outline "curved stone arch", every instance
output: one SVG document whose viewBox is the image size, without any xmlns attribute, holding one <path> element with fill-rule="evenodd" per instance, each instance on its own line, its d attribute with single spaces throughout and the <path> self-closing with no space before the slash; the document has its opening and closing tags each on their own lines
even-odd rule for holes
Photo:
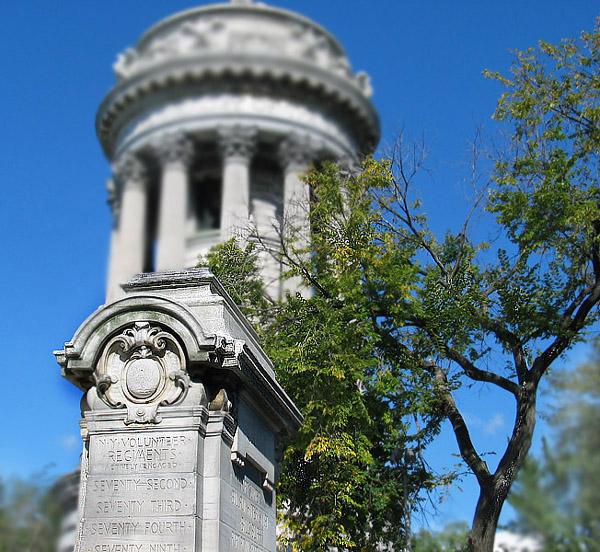
<svg viewBox="0 0 600 552">
<path fill-rule="evenodd" d="M 187 358 L 191 362 L 207 360 L 207 350 L 214 348 L 215 338 L 207 334 L 189 309 L 184 305 L 166 298 L 148 294 L 124 298 L 101 308 L 86 319 L 76 332 L 73 339 L 65 345 L 64 350 L 55 353 L 66 377 L 79 387 L 84 389 L 88 387 L 87 381 L 94 370 L 99 355 L 108 341 L 126 326 L 134 322 L 145 321 L 155 323 L 166 328 L 174 334 L 180 341 Z"/>
</svg>

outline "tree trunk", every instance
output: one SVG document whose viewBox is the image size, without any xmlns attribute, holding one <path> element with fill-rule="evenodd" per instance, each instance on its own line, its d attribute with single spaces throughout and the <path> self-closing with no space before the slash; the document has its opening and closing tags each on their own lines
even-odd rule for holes
<svg viewBox="0 0 600 552">
<path fill-rule="evenodd" d="M 524 463 L 525 459 L 530 448 L 536 420 L 536 398 L 537 384 L 529 381 L 521 385 L 513 431 L 506 450 L 500 461 L 495 474 L 484 479 L 479 477 L 480 493 L 469 537 L 469 552 L 493 552 L 493 545 L 499 517 L 511 487 Z"/>
<path fill-rule="evenodd" d="M 481 487 L 476 509 L 471 530 L 469 536 L 469 552 L 493 552 L 494 539 L 501 510 L 506 496 L 491 483 L 489 486 Z"/>
</svg>

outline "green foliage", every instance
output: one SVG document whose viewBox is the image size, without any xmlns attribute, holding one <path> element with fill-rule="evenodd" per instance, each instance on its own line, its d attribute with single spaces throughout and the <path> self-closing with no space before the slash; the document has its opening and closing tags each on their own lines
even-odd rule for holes
<svg viewBox="0 0 600 552">
<path fill-rule="evenodd" d="M 437 429 L 438 419 L 423 402 L 420 416 L 414 405 L 421 404 L 421 397 L 407 364 L 411 359 L 401 353 L 389 358 L 383 355 L 369 293 L 365 293 L 365 268 L 372 270 L 374 262 L 390 266 L 395 259 L 373 244 L 376 210 L 371 207 L 370 186 L 389 172 L 386 166 L 368 160 L 363 173 L 340 183 L 340 175 L 335 165 L 327 165 L 321 173 L 311 175 L 311 186 L 316 198 L 311 214 L 314 239 L 311 251 L 308 285 L 316 286 L 319 291 L 306 298 L 296 294 L 275 305 L 270 301 L 256 299 L 254 285 L 247 288 L 241 283 L 257 274 L 252 270 L 240 271 L 239 267 L 258 262 L 250 247 L 243 250 L 231 242 L 212 252 L 208 259 L 209 267 L 222 281 L 236 283 L 240 292 L 233 291 L 245 312 L 260 320 L 259 330 L 266 350 L 275 363 L 279 381 L 301 409 L 305 419 L 297 439 L 286 449 L 279 486 L 279 496 L 285 514 L 282 519 L 284 534 L 293 550 L 324 550 L 328 546 L 372 551 L 382 541 L 400 545 L 405 539 L 403 526 L 397 522 L 406 516 L 406 510 L 419 490 L 437 484 L 418 456 L 408 463 L 401 453 L 405 448 L 422 446 Z M 406 280 L 407 291 L 415 271 L 406 264 L 406 275 L 399 270 L 394 276 L 395 281 Z M 414 426 L 414 419 L 423 419 L 426 427 L 419 432 Z M 298 273 L 292 266 L 290 277 Z M 256 314 L 260 303 L 264 312 Z"/>
<path fill-rule="evenodd" d="M 412 552 L 457 552 L 465 549 L 469 527 L 466 523 L 457 522 L 448 525 L 438 532 L 431 532 L 422 528 L 415 536 L 412 543 Z"/>
<path fill-rule="evenodd" d="M 514 129 L 510 153 L 497 163 L 496 187 L 491 191 L 488 209 L 497 215 L 499 221 L 518 250 L 519 264 L 516 271 L 521 280 L 517 289 L 510 290 L 505 304 L 515 310 L 514 304 L 519 302 L 521 311 L 517 320 L 510 320 L 511 309 L 504 309 L 510 325 L 521 324 L 520 330 L 533 337 L 554 336 L 564 306 L 573 301 L 590 283 L 590 253 L 598 250 L 600 190 L 598 186 L 598 158 L 600 139 L 600 18 L 593 32 L 582 32 L 581 41 L 565 40 L 557 46 L 541 41 L 539 51 L 532 49 L 518 53 L 509 78 L 488 72 L 488 76 L 498 79 L 508 88 L 499 101 L 495 118 L 512 124 Z M 526 302 L 510 296 L 516 292 L 525 294 Z M 535 286 L 535 279 L 542 277 L 547 286 Z"/>
<path fill-rule="evenodd" d="M 212 248 L 203 263 L 211 267 L 213 273 L 219 276 L 221 282 L 236 303 L 244 312 L 246 316 L 260 328 L 260 317 L 268 311 L 269 302 L 264 293 L 264 286 L 258 268 L 258 258 L 255 245 L 251 243 L 247 244 L 244 249 L 240 249 L 233 238 Z"/>
<path fill-rule="evenodd" d="M 418 504 L 423 491 L 452 480 L 452 473 L 436 479 L 422 460 L 421 451 L 434 438 L 444 417 L 451 422 L 462 458 L 479 482 L 481 494 L 469 540 L 472 550 L 491 550 L 498 517 L 506 496 L 527 455 L 535 427 L 537 385 L 554 361 L 577 341 L 597 319 L 600 296 L 600 228 L 598 166 L 599 29 L 583 35 L 582 44 L 571 42 L 518 54 L 511 80 L 495 75 L 507 88 L 495 116 L 513 128 L 512 149 L 498 161 L 485 206 L 496 217 L 498 234 L 503 236 L 502 247 L 490 253 L 489 244 L 470 241 L 467 222 L 460 231 L 436 237 L 410 191 L 421 161 L 417 151 L 398 149 L 393 161 L 366 159 L 358 172 L 350 173 L 329 164 L 305 177 L 313 198 L 310 211 L 311 243 L 289 233 L 280 260 L 288 267 L 287 276 L 301 279 L 310 297 L 292 296 L 279 303 L 262 298 L 254 252 L 229 243 L 208 259 L 212 270 L 233 288 L 232 295 L 259 324 L 264 345 L 276 364 L 278 378 L 306 417 L 298 436 L 285 453 L 279 490 L 285 532 L 293 550 L 321 551 L 331 547 L 369 551 L 386 544 L 401 550 L 406 538 L 403 521 Z M 491 469 L 478 451 L 452 393 L 458 386 L 476 382 L 492 386 L 514 397 L 515 421 L 507 443 L 498 449 L 498 467 Z"/>
<path fill-rule="evenodd" d="M 55 552 L 57 540 L 60 513 L 54 497 L 49 493 L 45 484 L 37 476 L 29 480 L 20 480 L 0 481 L 0 552 Z"/>
<path fill-rule="evenodd" d="M 547 550 L 562 552 L 589 550 L 597 550 L 600 539 L 600 498 L 597 493 L 600 483 L 600 437 L 597 429 L 600 424 L 600 344 L 596 343 L 594 359 L 571 370 L 564 370 L 551 376 L 552 390 L 558 402 L 549 422 L 554 432 L 551 441 L 545 441 L 542 457 L 528 459 L 509 499 L 518 516 L 514 525 L 517 530 L 541 537 Z"/>
</svg>

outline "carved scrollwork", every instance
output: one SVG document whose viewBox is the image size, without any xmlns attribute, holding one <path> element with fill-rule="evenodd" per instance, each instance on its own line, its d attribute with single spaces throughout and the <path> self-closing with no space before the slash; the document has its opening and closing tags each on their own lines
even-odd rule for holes
<svg viewBox="0 0 600 552">
<path fill-rule="evenodd" d="M 191 381 L 188 373 L 182 370 L 178 370 L 169 374 L 169 378 L 173 383 L 175 387 L 180 389 L 180 397 L 175 399 L 174 401 L 170 401 L 169 398 L 164 399 L 160 404 L 165 405 L 171 404 L 172 402 L 176 402 L 187 392 L 191 385 Z"/>
<path fill-rule="evenodd" d="M 191 384 L 186 368 L 184 353 L 176 338 L 169 332 L 158 326 L 154 326 L 147 322 L 136 322 L 110 340 L 105 347 L 95 372 L 96 393 L 105 404 L 112 408 L 127 408 L 125 424 L 140 423 L 159 423 L 158 407 L 172 405 L 184 399 Z"/>
<path fill-rule="evenodd" d="M 256 147 L 257 129 L 250 127 L 230 126 L 232 127 L 222 127 L 218 129 L 219 144 L 222 154 L 226 158 L 242 158 L 250 161 Z"/>
<path fill-rule="evenodd" d="M 107 375 L 101 376 L 96 375 L 95 373 L 94 378 L 96 386 L 97 395 L 107 404 L 113 408 L 125 408 L 125 404 L 121 402 L 117 401 L 113 401 L 107 393 L 107 392 L 111 385 L 117 383 L 118 381 L 116 377 Z"/>
<path fill-rule="evenodd" d="M 114 166 L 114 173 L 115 177 L 120 183 L 133 182 L 143 183 L 147 176 L 146 168 L 142 160 L 133 152 L 127 152 L 121 156 Z"/>
</svg>

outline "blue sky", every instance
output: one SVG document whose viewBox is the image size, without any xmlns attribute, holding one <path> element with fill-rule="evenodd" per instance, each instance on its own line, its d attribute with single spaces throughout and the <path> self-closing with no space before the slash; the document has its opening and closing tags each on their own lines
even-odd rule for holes
<svg viewBox="0 0 600 552">
<path fill-rule="evenodd" d="M 3 406 L 1 475 L 27 475 L 47 467 L 54 475 L 76 467 L 80 445 L 78 433 L 79 393 L 62 380 L 51 353 L 72 336 L 79 323 L 103 301 L 109 229 L 109 216 L 104 185 L 110 171 L 94 135 L 94 112 L 113 81 L 111 66 L 118 52 L 135 42 L 144 29 L 163 17 L 197 3 L 179 0 L 28 1 L 3 3 L 3 20 L 0 99 L 2 110 L 2 197 L 0 201 L 0 234 L 4 243 L 0 276 L 2 302 L 0 322 L 3 350 L 0 368 L 4 381 L 0 396 Z M 375 91 L 374 101 L 382 117 L 383 145 L 391 143 L 401 127 L 412 137 L 424 137 L 429 151 L 428 176 L 421 187 L 426 209 L 438 230 L 457 223 L 465 209 L 465 167 L 468 144 L 479 126 L 491 137 L 497 129 L 490 118 L 501 88 L 481 75 L 483 68 L 506 71 L 511 61 L 510 49 L 533 46 L 541 37 L 552 42 L 591 28 L 599 7 L 593 0 L 342 0 L 273 0 L 274 5 L 301 12 L 329 29 L 346 48 L 354 68 L 369 71 Z M 482 387 L 462 400 L 480 450 L 490 450 L 505 442 L 505 433 L 513 419 L 503 400 Z M 469 478 L 443 502 L 434 526 L 450 519 L 471 519 L 476 497 L 474 483 Z M 451 436 L 446 434 L 431 448 L 430 461 L 437 466 L 454 464 L 456 451 Z M 573 363 L 586 355 L 581 347 L 572 356 Z"/>
</svg>

